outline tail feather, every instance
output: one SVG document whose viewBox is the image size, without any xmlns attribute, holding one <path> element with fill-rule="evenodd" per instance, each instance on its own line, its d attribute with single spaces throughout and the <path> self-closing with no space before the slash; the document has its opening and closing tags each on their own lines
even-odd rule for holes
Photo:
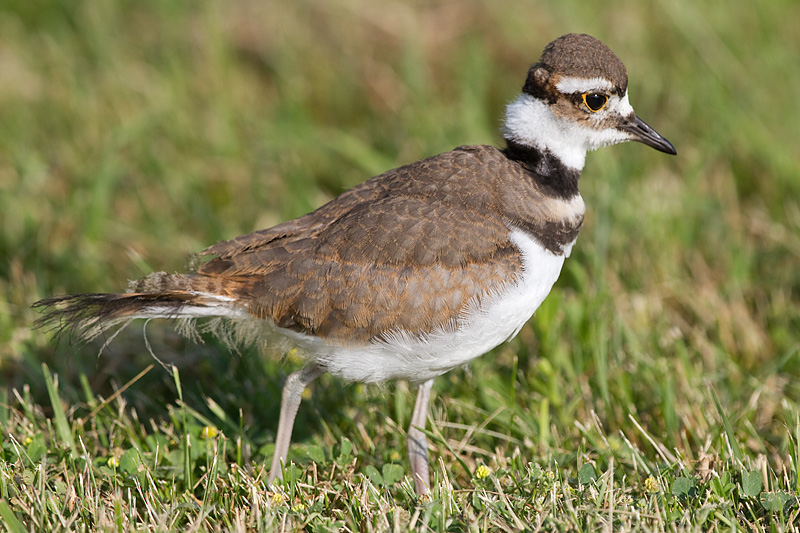
<svg viewBox="0 0 800 533">
<path fill-rule="evenodd" d="M 68 333 L 72 336 L 89 341 L 117 324 L 139 318 L 178 318 L 225 317 L 234 318 L 247 315 L 246 311 L 236 304 L 232 296 L 207 292 L 209 282 L 202 277 L 188 276 L 174 276 L 162 273 L 149 276 L 135 285 L 139 291 L 121 294 L 92 293 L 56 296 L 38 301 L 31 307 L 42 310 L 43 315 L 35 323 L 36 327 L 53 329 L 59 334 Z"/>
</svg>

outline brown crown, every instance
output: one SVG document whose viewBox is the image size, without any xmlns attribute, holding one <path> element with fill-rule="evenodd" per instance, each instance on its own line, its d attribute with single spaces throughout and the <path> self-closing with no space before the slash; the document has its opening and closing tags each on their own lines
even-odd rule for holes
<svg viewBox="0 0 800 533">
<path fill-rule="evenodd" d="M 627 88 L 627 72 L 625 66 L 615 53 L 599 40 L 589 35 L 572 33 L 560 37 L 551 42 L 546 46 L 538 63 L 532 66 L 525 85 L 522 91 L 535 96 L 541 96 L 542 84 L 554 75 L 559 76 L 577 76 L 587 78 L 596 77 L 605 78 L 612 82 L 620 94 L 624 94 Z"/>
</svg>

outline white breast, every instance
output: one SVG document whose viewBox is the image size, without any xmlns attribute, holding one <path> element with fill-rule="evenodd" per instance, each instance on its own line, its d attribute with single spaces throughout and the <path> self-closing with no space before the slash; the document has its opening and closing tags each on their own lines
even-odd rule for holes
<svg viewBox="0 0 800 533">
<path fill-rule="evenodd" d="M 319 339 L 296 333 L 288 334 L 306 348 L 310 358 L 324 365 L 329 372 L 348 380 L 363 382 L 379 382 L 391 379 L 407 379 L 413 381 L 423 381 L 438 376 L 483 354 L 505 341 L 514 337 L 543 301 L 559 276 L 565 257 L 548 251 L 522 230 L 511 228 L 510 239 L 522 253 L 523 269 L 517 282 L 498 295 L 483 299 L 482 304 L 472 306 L 449 328 L 435 331 L 423 338 L 400 331 L 381 342 L 374 342 L 363 348 L 346 348 L 330 346 Z"/>
</svg>

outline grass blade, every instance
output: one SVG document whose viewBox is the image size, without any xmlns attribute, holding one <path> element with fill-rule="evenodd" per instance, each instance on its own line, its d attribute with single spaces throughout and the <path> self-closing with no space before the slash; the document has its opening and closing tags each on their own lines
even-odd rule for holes
<svg viewBox="0 0 800 533">
<path fill-rule="evenodd" d="M 27 529 L 23 526 L 9 506 L 6 500 L 0 500 L 0 516 L 3 520 L 6 528 L 10 533 L 27 533 Z"/>
<path fill-rule="evenodd" d="M 711 393 L 714 403 L 722 421 L 728 442 L 728 445 L 732 452 L 737 462 L 741 464 L 743 460 L 743 454 L 738 442 L 732 426 L 729 419 L 723 410 L 717 395 L 713 387 L 711 387 Z"/>
<path fill-rule="evenodd" d="M 58 394 L 57 385 L 45 362 L 42 366 L 45 382 L 49 397 L 54 413 L 55 425 L 62 444 L 67 444 L 74 455 L 78 455 L 71 430 L 60 398 Z"/>
<path fill-rule="evenodd" d="M 192 472 L 191 449 L 191 443 L 188 425 L 187 409 L 183 400 L 183 393 L 178 368 L 172 364 L 172 373 L 174 382 L 177 390 L 179 401 L 179 407 L 182 418 L 182 439 L 184 479 L 186 490 L 191 490 L 194 483 Z"/>
</svg>

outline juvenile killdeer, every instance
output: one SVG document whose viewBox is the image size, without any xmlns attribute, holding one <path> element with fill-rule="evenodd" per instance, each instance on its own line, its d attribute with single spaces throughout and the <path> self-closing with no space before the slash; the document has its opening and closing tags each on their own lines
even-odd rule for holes
<svg viewBox="0 0 800 533">
<path fill-rule="evenodd" d="M 364 182 L 311 213 L 264 230 L 211 246 L 202 253 L 213 258 L 188 274 L 155 273 L 139 281 L 125 294 L 82 294 L 53 297 L 33 304 L 45 313 L 38 323 L 59 325 L 89 340 L 112 326 L 140 318 L 173 318 L 225 317 L 242 333 L 260 330 L 260 335 L 279 334 L 292 340 L 306 356 L 307 366 L 289 376 L 285 383 L 270 481 L 281 475 L 297 410 L 305 387 L 326 371 L 348 380 L 372 383 L 402 378 L 420 384 L 407 438 L 409 460 L 416 490 L 421 494 L 429 490 L 427 442 L 423 429 L 434 378 L 481 355 L 516 335 L 551 290 L 578 235 L 586 209 L 577 187 L 587 151 L 625 141 L 638 141 L 665 153 L 676 154 L 672 144 L 636 116 L 628 100 L 626 67 L 608 47 L 589 35 L 568 34 L 548 44 L 539 61 L 530 68 L 521 95 L 507 106 L 503 133 L 508 146 L 501 150 L 488 146 L 466 146 L 389 171 Z"/>
</svg>

